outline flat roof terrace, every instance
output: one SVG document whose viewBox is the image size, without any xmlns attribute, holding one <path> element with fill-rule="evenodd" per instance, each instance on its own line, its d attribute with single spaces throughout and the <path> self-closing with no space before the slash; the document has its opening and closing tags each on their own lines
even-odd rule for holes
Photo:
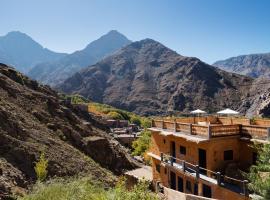
<svg viewBox="0 0 270 200">
<path fill-rule="evenodd" d="M 198 118 L 193 117 L 189 118 L 169 119 L 156 119 L 152 120 L 152 127 L 148 130 L 154 131 L 158 131 L 163 134 L 167 135 L 171 134 L 177 136 L 183 135 L 189 139 L 197 141 L 198 140 L 208 140 L 212 138 L 232 136 L 238 136 L 245 137 L 253 139 L 270 141 L 270 120 L 269 120 L 269 125 L 265 122 L 262 123 L 265 125 L 255 125 L 251 123 L 249 119 L 239 119 L 237 120 L 233 118 L 226 118 L 216 119 L 207 117 L 205 118 Z M 226 121 L 228 123 L 221 123 L 220 120 Z"/>
</svg>

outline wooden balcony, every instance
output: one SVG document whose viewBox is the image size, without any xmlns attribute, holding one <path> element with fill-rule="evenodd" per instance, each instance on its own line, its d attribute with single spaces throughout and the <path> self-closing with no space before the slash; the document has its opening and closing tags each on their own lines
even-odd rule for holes
<svg viewBox="0 0 270 200">
<path fill-rule="evenodd" d="M 268 126 L 254 125 L 247 125 L 245 120 L 241 119 L 237 121 L 244 121 L 246 123 L 241 124 L 212 124 L 206 121 L 205 124 L 207 125 L 203 125 L 191 123 L 186 123 L 180 122 L 176 119 L 172 120 L 152 120 L 152 127 L 175 132 L 183 133 L 210 139 L 211 138 L 221 137 L 234 136 L 238 135 L 251 138 L 253 139 L 266 140 L 270 141 L 270 124 L 268 128 Z M 225 121 L 225 117 L 221 119 Z M 184 120 L 188 121 L 187 118 Z"/>
</svg>

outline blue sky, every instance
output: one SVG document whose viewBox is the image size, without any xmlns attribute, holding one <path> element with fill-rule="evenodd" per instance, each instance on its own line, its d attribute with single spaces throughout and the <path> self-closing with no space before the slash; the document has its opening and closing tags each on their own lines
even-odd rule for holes
<svg viewBox="0 0 270 200">
<path fill-rule="evenodd" d="M 146 38 L 151 38 L 161 42 L 165 45 L 183 55 L 197 57 L 206 62 L 211 63 L 217 60 L 239 55 L 244 54 L 270 52 L 270 0 L 22 0 L 0 0 L 0 6 L 1 10 L 0 15 L 0 35 L 4 35 L 8 32 L 14 30 L 18 30 L 27 34 L 44 46 L 52 50 L 62 52 L 72 52 L 83 48 L 90 42 L 111 30 L 115 29 L 127 36 L 130 39 L 134 41 Z"/>
</svg>

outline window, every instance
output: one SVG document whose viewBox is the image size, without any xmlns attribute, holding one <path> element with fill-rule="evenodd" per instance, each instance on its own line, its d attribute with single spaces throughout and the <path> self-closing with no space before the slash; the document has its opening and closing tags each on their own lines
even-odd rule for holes
<svg viewBox="0 0 270 200">
<path fill-rule="evenodd" d="M 164 168 L 164 173 L 167 174 L 167 168 Z"/>
<path fill-rule="evenodd" d="M 186 147 L 180 145 L 180 154 L 185 155 L 186 155 Z"/>
<path fill-rule="evenodd" d="M 186 183 L 186 190 L 192 192 L 191 186 L 191 182 L 187 180 Z"/>
<path fill-rule="evenodd" d="M 156 164 L 156 172 L 157 170 L 160 174 L 160 165 L 158 164 Z"/>
<path fill-rule="evenodd" d="M 163 141 L 164 145 L 166 142 L 166 140 L 164 138 Z"/>
<path fill-rule="evenodd" d="M 226 150 L 228 151 L 224 151 L 224 159 L 225 161 L 232 160 L 233 160 L 233 150 Z"/>
</svg>

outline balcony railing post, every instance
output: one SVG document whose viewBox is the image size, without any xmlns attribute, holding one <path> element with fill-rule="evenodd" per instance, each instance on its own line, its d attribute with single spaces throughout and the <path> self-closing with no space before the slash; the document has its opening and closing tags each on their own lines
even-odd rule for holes
<svg viewBox="0 0 270 200">
<path fill-rule="evenodd" d="M 267 140 L 270 141 L 270 127 L 268 127 L 267 130 Z"/>
<path fill-rule="evenodd" d="M 177 132 L 177 128 L 176 119 L 174 119 L 174 132 Z"/>
<path fill-rule="evenodd" d="M 192 124 L 189 124 L 189 128 L 190 132 L 189 130 L 190 134 L 192 134 Z"/>
<path fill-rule="evenodd" d="M 248 182 L 249 181 L 245 180 L 243 182 L 243 194 L 246 196 L 248 196 L 248 187 L 247 189 Z"/>
<path fill-rule="evenodd" d="M 161 154 L 161 162 L 163 162 L 164 158 L 164 154 L 162 152 Z"/>
<path fill-rule="evenodd" d="M 210 123 L 208 126 L 208 139 L 212 138 L 212 133 Z"/>
<path fill-rule="evenodd" d="M 164 129 L 164 120 L 162 120 L 162 123 L 161 128 Z"/>
<path fill-rule="evenodd" d="M 173 166 L 173 162 L 174 160 L 172 156 L 170 158 L 170 162 L 171 166 Z"/>
<path fill-rule="evenodd" d="M 221 185 L 221 173 L 219 172 L 216 173 L 217 177 L 217 184 L 220 185 Z"/>
<path fill-rule="evenodd" d="M 199 179 L 200 178 L 200 174 L 199 173 L 200 169 L 199 165 L 196 165 L 196 179 Z"/>
<path fill-rule="evenodd" d="M 183 162 L 183 172 L 187 171 L 186 170 L 186 164 L 184 160 Z"/>
</svg>

